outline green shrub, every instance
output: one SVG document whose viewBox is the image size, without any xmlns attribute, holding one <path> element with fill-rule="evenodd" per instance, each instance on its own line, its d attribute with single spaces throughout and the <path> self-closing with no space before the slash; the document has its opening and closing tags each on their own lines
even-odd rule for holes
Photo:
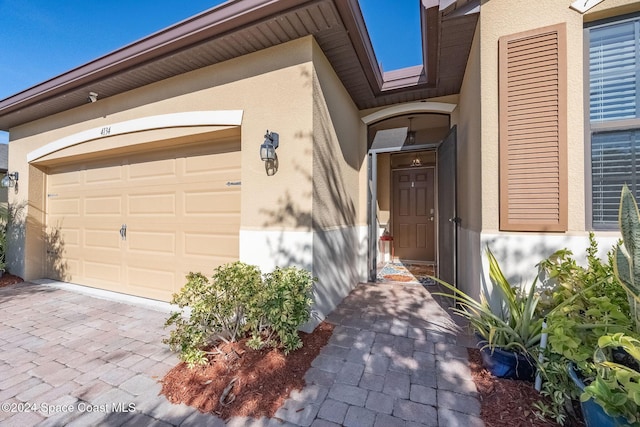
<svg viewBox="0 0 640 427">
<path fill-rule="evenodd" d="M 171 300 L 182 310 L 172 313 L 165 324 L 165 328 L 174 324 L 175 328 L 164 342 L 170 346 L 171 350 L 179 352 L 180 358 L 190 366 L 207 363 L 207 349 L 222 341 L 236 341 L 251 332 L 252 337 L 248 343 L 251 348 L 259 348 L 265 345 L 274 346 L 282 345 L 286 353 L 301 347 L 302 343 L 297 334 L 297 328 L 309 319 L 312 300 L 310 296 L 314 280 L 307 271 L 293 267 L 278 269 L 262 278 L 259 268 L 240 262 L 235 262 L 218 267 L 210 280 L 201 273 L 188 273 L 186 286 Z"/>
<path fill-rule="evenodd" d="M 610 333 L 631 331 L 632 325 L 629 315 L 629 305 L 624 291 L 618 284 L 613 273 L 612 250 L 608 254 L 608 259 L 606 263 L 597 256 L 598 246 L 593 233 L 590 233 L 586 267 L 579 266 L 568 249 L 561 249 L 539 264 L 542 285 L 540 289 L 544 303 L 540 305 L 547 320 L 548 342 L 546 352 L 546 359 L 542 366 L 545 379 L 542 386 L 542 394 L 548 396 L 552 402 L 549 411 L 554 419 L 560 423 L 564 423 L 568 415 L 572 415 L 571 401 L 579 398 L 580 392 L 568 376 L 566 368 L 569 362 L 575 363 L 584 376 L 593 378 L 596 372 L 592 361 L 593 351 L 601 336 Z"/>
<path fill-rule="evenodd" d="M 217 267 L 210 281 L 202 273 L 188 273 L 187 283 L 179 293 L 174 295 L 171 303 L 178 305 L 181 311 L 172 313 L 164 327 L 175 325 L 175 330 L 171 331 L 169 339 L 164 340 L 172 350 L 180 353 L 180 358 L 191 366 L 198 364 L 207 364 L 205 349 L 219 341 L 236 341 L 240 335 L 244 334 L 246 321 L 245 308 L 259 291 L 261 284 L 261 273 L 257 267 L 238 262 Z"/>
<path fill-rule="evenodd" d="M 4 204 L 0 204 L 0 276 L 5 272 L 6 266 L 7 237 L 8 227 L 9 227 L 12 215 L 9 206 Z"/>
<path fill-rule="evenodd" d="M 255 348 L 265 345 L 277 345 L 273 340 L 275 335 L 283 347 L 286 354 L 303 346 L 297 331 L 299 326 L 309 320 L 310 314 L 310 308 L 313 301 L 311 297 L 311 291 L 315 280 L 308 271 L 294 267 L 283 268 L 278 268 L 273 272 L 265 275 L 264 286 L 261 293 L 259 306 L 254 307 L 259 311 L 260 317 L 259 325 L 263 326 L 262 330 L 256 327 L 250 344 Z M 264 332 L 268 333 L 265 340 L 261 336 Z"/>
</svg>

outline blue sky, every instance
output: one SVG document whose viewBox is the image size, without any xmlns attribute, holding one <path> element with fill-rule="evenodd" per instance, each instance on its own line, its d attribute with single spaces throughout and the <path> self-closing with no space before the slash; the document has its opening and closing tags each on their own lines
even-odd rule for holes
<svg viewBox="0 0 640 427">
<path fill-rule="evenodd" d="M 191 0 L 185 1 L 163 0 L 0 0 L 0 100 L 58 75 L 223 2 L 218 0 Z M 359 0 L 378 60 L 386 71 L 419 64 L 421 60 L 419 13 L 419 0 Z M 6 143 L 8 135 L 0 131 L 0 143 Z"/>
</svg>

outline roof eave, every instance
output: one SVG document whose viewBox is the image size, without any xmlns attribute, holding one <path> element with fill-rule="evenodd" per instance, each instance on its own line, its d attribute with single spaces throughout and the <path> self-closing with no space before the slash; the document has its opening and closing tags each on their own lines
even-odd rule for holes
<svg viewBox="0 0 640 427">
<path fill-rule="evenodd" d="M 265 18 L 299 5 L 310 2 L 308 0 L 231 0 L 150 35 L 105 55 L 0 101 L 0 115 L 9 113 L 88 84 L 101 78 L 117 73 L 171 53 L 209 38 L 223 34 L 228 31 L 236 30 L 257 20 Z"/>
</svg>

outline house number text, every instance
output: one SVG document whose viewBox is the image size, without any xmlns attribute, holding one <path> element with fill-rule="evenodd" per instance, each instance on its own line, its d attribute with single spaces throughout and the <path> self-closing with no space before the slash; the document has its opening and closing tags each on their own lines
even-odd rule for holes
<svg viewBox="0 0 640 427">
<path fill-rule="evenodd" d="M 110 125 L 109 127 L 103 127 L 101 130 L 100 134 L 104 136 L 109 135 L 111 131 Z"/>
</svg>

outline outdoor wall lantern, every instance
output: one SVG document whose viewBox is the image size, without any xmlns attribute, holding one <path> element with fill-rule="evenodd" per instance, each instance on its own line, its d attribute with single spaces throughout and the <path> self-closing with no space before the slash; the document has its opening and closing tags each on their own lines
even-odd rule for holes
<svg viewBox="0 0 640 427">
<path fill-rule="evenodd" d="M 406 137 L 404 143 L 404 145 L 414 145 L 416 141 L 416 132 L 411 130 L 411 124 L 413 117 L 409 117 L 408 119 L 409 121 L 409 125 Z"/>
<path fill-rule="evenodd" d="M 276 151 L 279 145 L 279 134 L 274 132 L 270 132 L 267 130 L 264 138 L 265 138 L 263 143 L 260 147 L 260 156 L 261 160 L 265 162 L 265 169 L 268 176 L 274 176 L 278 169 L 278 160 L 277 156 Z"/>
<path fill-rule="evenodd" d="M 14 173 L 9 173 L 5 174 L 5 175 L 0 182 L 0 186 L 4 188 L 15 187 L 17 182 L 19 178 L 19 176 L 18 172 L 12 172 Z"/>
</svg>

